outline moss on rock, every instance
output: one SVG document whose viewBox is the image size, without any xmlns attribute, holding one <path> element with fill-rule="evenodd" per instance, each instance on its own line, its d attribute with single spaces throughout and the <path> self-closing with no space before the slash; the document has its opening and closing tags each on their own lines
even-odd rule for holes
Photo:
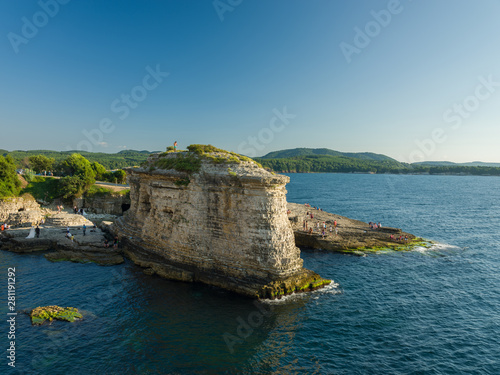
<svg viewBox="0 0 500 375">
<path fill-rule="evenodd" d="M 50 306 L 38 307 L 32 310 L 30 314 L 32 325 L 41 325 L 47 320 L 51 321 L 55 319 L 65 321 L 72 322 L 83 317 L 81 313 L 76 308 L 72 307 L 68 307 L 64 308 L 54 305 Z"/>
<path fill-rule="evenodd" d="M 263 287 L 257 294 L 258 298 L 269 299 L 279 299 L 284 296 L 296 293 L 311 291 L 321 288 L 331 283 L 331 280 L 324 279 L 314 272 L 303 268 L 302 271 L 284 280 L 275 281 Z"/>
</svg>

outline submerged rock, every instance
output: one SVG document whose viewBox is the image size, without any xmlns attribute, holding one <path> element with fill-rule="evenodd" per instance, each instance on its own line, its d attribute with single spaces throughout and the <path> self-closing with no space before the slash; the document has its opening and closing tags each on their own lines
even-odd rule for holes
<svg viewBox="0 0 500 375">
<path fill-rule="evenodd" d="M 50 306 L 38 307 L 32 310 L 30 314 L 32 325 L 39 325 L 43 324 L 47 320 L 51 322 L 53 319 L 72 322 L 83 317 L 81 313 L 76 308 L 72 307 L 67 307 L 63 308 L 58 306 Z"/>
</svg>

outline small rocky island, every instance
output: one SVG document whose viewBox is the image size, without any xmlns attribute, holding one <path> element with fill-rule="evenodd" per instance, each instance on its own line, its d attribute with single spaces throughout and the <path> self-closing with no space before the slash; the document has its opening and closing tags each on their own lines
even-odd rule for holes
<svg viewBox="0 0 500 375">
<path fill-rule="evenodd" d="M 285 186 L 290 177 L 269 173 L 251 159 L 210 146 L 192 145 L 184 152 L 167 152 L 159 154 L 152 154 L 143 166 L 126 170 L 130 187 L 131 207 L 115 224 L 113 230 L 120 238 L 127 256 L 149 273 L 176 280 L 206 283 L 256 298 L 277 298 L 283 295 L 315 289 L 331 283 L 311 271 L 303 268 L 299 249 L 295 246 L 294 234 L 288 218 Z"/>
<path fill-rule="evenodd" d="M 50 323 L 54 320 L 58 320 L 72 322 L 79 319 L 83 317 L 81 313 L 76 308 L 72 307 L 68 307 L 64 308 L 59 306 L 51 305 L 53 306 L 41 306 L 36 308 L 32 310 L 30 314 L 32 325 L 41 325 L 48 320 Z"/>
</svg>

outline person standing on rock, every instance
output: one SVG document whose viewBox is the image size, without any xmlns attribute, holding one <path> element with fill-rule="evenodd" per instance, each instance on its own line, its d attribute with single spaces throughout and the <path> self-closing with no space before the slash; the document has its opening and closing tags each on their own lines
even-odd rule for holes
<svg viewBox="0 0 500 375">
<path fill-rule="evenodd" d="M 38 225 L 37 226 L 35 229 L 36 238 L 39 238 L 40 236 L 40 229 Z"/>
<path fill-rule="evenodd" d="M 86 234 L 86 230 L 87 228 L 85 224 L 83 226 L 83 236 L 87 235 Z"/>
<path fill-rule="evenodd" d="M 177 141 L 175 141 L 173 145 L 174 149 L 174 153 L 176 151 L 177 147 Z"/>
</svg>

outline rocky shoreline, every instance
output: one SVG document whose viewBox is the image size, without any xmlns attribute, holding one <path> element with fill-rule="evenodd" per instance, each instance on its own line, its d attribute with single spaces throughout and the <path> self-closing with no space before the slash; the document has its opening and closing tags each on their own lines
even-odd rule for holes
<svg viewBox="0 0 500 375">
<path fill-rule="evenodd" d="M 308 248 L 362 255 L 366 253 L 375 252 L 383 249 L 406 250 L 426 242 L 421 238 L 417 237 L 398 228 L 384 227 L 373 229 L 367 223 L 316 209 L 303 204 L 287 203 L 288 216 L 294 232 L 296 245 L 301 248 Z M 323 222 L 327 226 L 323 237 Z M 334 226 L 337 221 L 337 234 Z M 307 223 L 307 231 L 303 226 Z"/>
<path fill-rule="evenodd" d="M 27 238 L 31 228 L 37 222 L 27 222 L 24 226 L 13 228 L 0 232 L 0 250 L 22 253 L 42 251 L 49 251 L 43 256 L 52 261 L 68 261 L 84 263 L 92 262 L 101 265 L 113 265 L 122 263 L 124 260 L 119 249 L 103 246 L 107 239 L 111 245 L 110 235 L 98 227 L 94 228 L 94 223 L 81 215 L 65 212 L 59 212 L 45 208 L 43 212 L 44 223 L 39 225 L 40 229 L 40 238 Z M 73 237 L 73 241 L 66 236 L 68 228 Z M 86 225 L 86 232 L 83 236 L 83 225 Z"/>
</svg>

